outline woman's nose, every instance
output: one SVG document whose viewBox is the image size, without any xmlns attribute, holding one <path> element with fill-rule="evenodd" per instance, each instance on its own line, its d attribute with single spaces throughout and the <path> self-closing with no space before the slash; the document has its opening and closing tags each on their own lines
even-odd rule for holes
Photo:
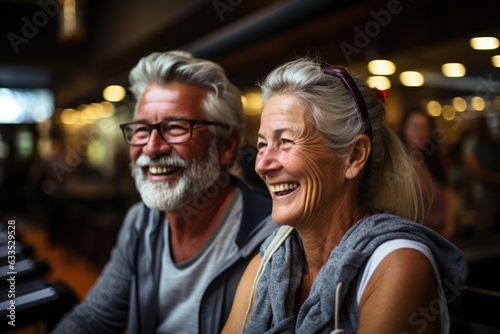
<svg viewBox="0 0 500 334">
<path fill-rule="evenodd" d="M 161 136 L 159 132 L 154 128 L 150 134 L 148 143 L 143 147 L 143 153 L 152 158 L 157 156 L 161 154 L 169 153 L 172 149 L 171 145 L 166 142 Z"/>
<path fill-rule="evenodd" d="M 279 170 L 282 167 L 278 159 L 279 153 L 277 149 L 264 148 L 266 149 L 261 149 L 257 155 L 256 159 L 255 168 L 256 172 L 261 176 L 271 171 Z"/>
</svg>

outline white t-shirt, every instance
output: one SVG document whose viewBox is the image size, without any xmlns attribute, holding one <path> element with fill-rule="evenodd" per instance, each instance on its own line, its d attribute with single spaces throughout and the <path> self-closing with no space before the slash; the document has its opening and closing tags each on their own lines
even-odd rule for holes
<svg viewBox="0 0 500 334">
<path fill-rule="evenodd" d="M 435 273 L 438 289 L 438 300 L 432 301 L 429 306 L 425 309 L 426 314 L 419 313 L 420 310 L 416 310 L 416 312 L 410 316 L 409 321 L 416 326 L 423 328 L 426 326 L 426 322 L 433 317 L 441 316 L 441 333 L 449 333 L 450 327 L 450 322 L 446 299 L 441 282 L 440 274 L 435 260 L 430 249 L 422 243 L 415 241 L 404 239 L 395 239 L 384 243 L 377 247 L 363 269 L 358 282 L 357 300 L 358 306 L 361 298 L 366 287 L 375 270 L 385 257 L 395 250 L 406 248 L 417 250 L 426 256 L 431 263 Z"/>
</svg>

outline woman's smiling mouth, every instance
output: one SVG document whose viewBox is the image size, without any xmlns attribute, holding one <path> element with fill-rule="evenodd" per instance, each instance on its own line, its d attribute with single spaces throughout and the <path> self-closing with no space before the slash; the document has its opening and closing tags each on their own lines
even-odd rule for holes
<svg viewBox="0 0 500 334">
<path fill-rule="evenodd" d="M 281 183 L 283 184 L 269 185 L 269 189 L 272 194 L 279 196 L 283 196 L 288 194 L 292 192 L 296 189 L 298 188 L 299 184 L 297 183 Z"/>
</svg>

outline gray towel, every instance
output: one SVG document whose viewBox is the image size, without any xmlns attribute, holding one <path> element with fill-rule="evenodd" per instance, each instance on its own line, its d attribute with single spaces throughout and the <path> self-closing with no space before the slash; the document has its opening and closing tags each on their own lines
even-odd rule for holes
<svg viewBox="0 0 500 334">
<path fill-rule="evenodd" d="M 313 284 L 309 295 L 296 317 L 293 308 L 295 301 L 295 294 L 303 276 L 305 260 L 299 234 L 294 230 L 272 257 L 259 284 L 252 314 L 245 329 L 244 333 L 302 333 L 306 334 L 317 333 L 330 333 L 335 327 L 334 317 L 335 313 L 336 289 L 339 282 L 343 282 L 343 288 L 339 291 L 340 313 L 339 327 L 347 333 L 355 333 L 359 322 L 359 311 L 356 300 L 356 284 L 359 271 L 375 249 L 384 242 L 395 239 L 407 239 L 419 242 L 430 248 L 438 265 L 442 279 L 446 286 L 462 287 L 465 283 L 468 271 L 467 265 L 462 253 L 457 247 L 432 230 L 424 226 L 387 213 L 381 213 L 362 219 L 353 225 L 330 255 L 329 259 L 321 270 Z M 450 301 L 456 300 L 458 288 L 454 289 L 445 289 L 446 299 Z M 277 231 L 274 232 L 262 246 L 261 252 L 264 253 Z"/>
</svg>

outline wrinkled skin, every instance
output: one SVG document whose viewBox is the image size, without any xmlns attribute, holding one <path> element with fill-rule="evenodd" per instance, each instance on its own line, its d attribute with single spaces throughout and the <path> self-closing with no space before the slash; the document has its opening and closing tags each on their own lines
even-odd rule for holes
<svg viewBox="0 0 500 334">
<path fill-rule="evenodd" d="M 322 137 L 307 120 L 307 107 L 290 95 L 273 95 L 264 107 L 261 117 L 261 126 L 259 132 L 258 147 L 259 151 L 256 161 L 256 171 L 266 183 L 270 189 L 273 199 L 273 218 L 277 223 L 291 225 L 300 230 L 307 230 L 318 227 L 318 221 L 327 221 L 331 220 L 339 203 L 343 202 L 342 190 L 346 181 L 344 177 L 346 169 L 343 159 L 336 157 L 331 150 L 327 148 Z M 291 192 L 273 192 L 273 187 L 281 184 L 295 184 L 299 186 Z"/>
</svg>

